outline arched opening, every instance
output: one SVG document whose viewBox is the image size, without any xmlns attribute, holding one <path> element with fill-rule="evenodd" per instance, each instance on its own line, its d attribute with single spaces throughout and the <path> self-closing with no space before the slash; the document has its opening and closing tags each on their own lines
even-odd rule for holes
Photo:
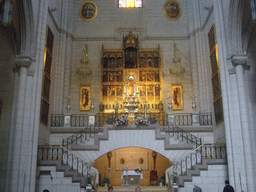
<svg viewBox="0 0 256 192">
<path fill-rule="evenodd" d="M 110 178 L 110 184 L 113 186 L 122 186 L 122 181 L 121 177 L 122 177 L 123 170 L 134 170 L 138 167 L 142 167 L 142 174 L 143 178 L 140 182 L 140 186 L 150 186 L 150 170 L 157 170 L 157 177 L 160 178 L 165 176 L 165 172 L 167 168 L 168 168 L 172 165 L 169 159 L 158 153 L 154 151 L 148 149 L 136 147 L 128 147 L 126 148 L 122 148 L 111 151 L 103 155 L 96 160 L 94 166 L 99 172 L 100 177 L 99 180 L 100 184 L 103 185 L 101 182 L 103 178 Z M 151 183 L 156 185 L 157 180 Z M 113 168 L 110 172 L 108 168 Z"/>
</svg>

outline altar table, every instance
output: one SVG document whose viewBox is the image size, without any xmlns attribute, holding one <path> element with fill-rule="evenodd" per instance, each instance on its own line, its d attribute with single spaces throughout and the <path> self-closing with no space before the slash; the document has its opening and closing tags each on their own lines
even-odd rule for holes
<svg viewBox="0 0 256 192">
<path fill-rule="evenodd" d="M 123 171 L 121 178 L 123 182 L 122 186 L 123 184 L 123 186 L 134 187 L 140 186 L 140 179 L 143 179 L 143 177 L 142 173 L 138 173 L 133 170 L 131 170 L 125 171 L 127 170 Z"/>
</svg>

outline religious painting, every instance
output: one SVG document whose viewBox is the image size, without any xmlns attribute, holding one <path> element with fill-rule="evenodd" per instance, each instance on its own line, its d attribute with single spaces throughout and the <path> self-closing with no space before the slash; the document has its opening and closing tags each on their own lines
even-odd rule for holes
<svg viewBox="0 0 256 192">
<path fill-rule="evenodd" d="M 159 59 L 158 58 L 154 58 L 154 68 L 159 68 Z"/>
<path fill-rule="evenodd" d="M 108 72 L 104 71 L 103 72 L 103 82 L 108 82 Z"/>
<path fill-rule="evenodd" d="M 115 76 L 116 74 L 115 73 L 117 72 L 109 72 L 109 82 L 115 82 Z"/>
<path fill-rule="evenodd" d="M 108 95 L 112 96 L 115 96 L 116 89 L 115 85 L 110 85 L 110 94 Z"/>
<path fill-rule="evenodd" d="M 154 96 L 154 86 L 152 85 L 148 85 L 147 88 L 147 95 L 150 96 Z"/>
<path fill-rule="evenodd" d="M 109 68 L 115 68 L 116 66 L 116 60 L 113 58 L 112 57 L 109 61 Z"/>
<path fill-rule="evenodd" d="M 210 51 L 213 50 L 214 47 L 216 43 L 215 28 L 215 27 L 213 24 L 208 34 L 209 47 Z"/>
<path fill-rule="evenodd" d="M 146 96 L 146 86 L 140 86 L 140 96 Z"/>
<path fill-rule="evenodd" d="M 159 85 L 155 85 L 155 94 L 156 96 L 160 96 L 160 86 Z"/>
<path fill-rule="evenodd" d="M 213 95 L 215 101 L 221 94 L 221 87 L 219 73 L 218 71 L 212 78 L 212 79 Z"/>
<path fill-rule="evenodd" d="M 151 68 L 152 68 L 154 63 L 153 60 L 154 59 L 149 58 L 147 61 L 147 66 Z"/>
<path fill-rule="evenodd" d="M 145 58 L 141 58 L 140 60 L 140 64 L 139 67 L 142 68 L 146 68 L 147 66 L 147 62 Z"/>
<path fill-rule="evenodd" d="M 214 49 L 214 50 L 210 56 L 211 68 L 212 75 L 217 71 L 219 67 L 218 66 L 217 56 L 216 53 L 216 49 Z"/>
<path fill-rule="evenodd" d="M 174 0 L 170 0 L 166 2 L 163 7 L 164 15 L 167 19 L 172 20 L 176 20 L 180 18 L 182 10 L 181 11 L 181 7 L 180 3 Z"/>
<path fill-rule="evenodd" d="M 103 58 L 103 68 L 108 68 L 108 58 Z"/>
<path fill-rule="evenodd" d="M 139 74 L 139 80 L 143 82 L 146 82 L 146 72 L 144 71 L 140 71 Z"/>
<path fill-rule="evenodd" d="M 159 77 L 159 72 L 157 70 L 155 73 L 155 82 L 160 82 Z"/>
<path fill-rule="evenodd" d="M 79 12 L 80 17 L 85 21 L 91 21 L 95 19 L 98 13 L 98 9 L 96 4 L 92 1 L 85 1 L 85 2 L 81 4 Z"/>
<path fill-rule="evenodd" d="M 118 71 L 116 75 L 117 82 L 123 82 L 123 72 L 122 71 Z"/>
<path fill-rule="evenodd" d="M 183 97 L 182 86 L 180 85 L 172 85 L 172 89 L 173 105 L 173 110 L 183 110 Z"/>
<path fill-rule="evenodd" d="M 127 69 L 136 68 L 137 66 L 137 50 L 135 49 L 126 49 L 124 53 L 125 55 L 125 68 Z"/>
<path fill-rule="evenodd" d="M 116 86 L 116 95 L 118 96 L 122 96 L 123 95 L 123 91 L 122 86 Z"/>
<path fill-rule="evenodd" d="M 223 120 L 223 114 L 222 101 L 222 97 L 219 97 L 214 103 L 214 104 L 215 120 L 216 124 L 221 123 Z"/>
<path fill-rule="evenodd" d="M 116 68 L 123 68 L 123 59 L 118 59 L 117 65 Z"/>
<path fill-rule="evenodd" d="M 152 80 L 153 82 L 153 72 L 148 72 L 147 75 L 147 81 L 151 82 Z"/>
<path fill-rule="evenodd" d="M 109 86 L 105 85 L 104 84 L 102 92 L 103 96 L 104 98 L 104 96 L 108 96 L 107 92 L 108 94 L 108 87 Z"/>
<path fill-rule="evenodd" d="M 81 84 L 80 91 L 80 109 L 81 111 L 85 111 L 90 110 L 90 99 L 91 95 L 90 86 L 82 85 Z"/>
</svg>

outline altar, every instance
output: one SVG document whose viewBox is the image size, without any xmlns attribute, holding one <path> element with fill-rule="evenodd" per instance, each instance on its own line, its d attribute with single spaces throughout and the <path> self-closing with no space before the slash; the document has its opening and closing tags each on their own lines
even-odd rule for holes
<svg viewBox="0 0 256 192">
<path fill-rule="evenodd" d="M 136 187 L 140 186 L 140 180 L 144 179 L 143 178 L 143 177 L 142 173 L 138 173 L 133 170 L 127 170 L 129 171 L 124 170 L 121 176 L 121 178 L 123 182 L 122 181 L 122 186 L 131 187 Z"/>
</svg>

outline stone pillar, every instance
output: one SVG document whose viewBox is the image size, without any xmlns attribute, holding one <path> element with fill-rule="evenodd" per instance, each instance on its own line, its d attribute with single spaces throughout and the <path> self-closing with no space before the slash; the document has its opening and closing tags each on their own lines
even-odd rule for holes
<svg viewBox="0 0 256 192">
<path fill-rule="evenodd" d="M 208 83 L 207 72 L 206 67 L 204 59 L 205 52 L 205 48 L 203 39 L 202 28 L 201 24 L 199 0 L 195 0 L 197 1 L 194 1 L 194 27 L 195 37 L 191 38 L 191 41 L 194 41 L 191 45 L 195 47 L 196 61 L 196 65 L 197 74 L 195 74 L 196 72 L 195 70 L 192 70 L 193 78 L 193 80 L 198 82 L 193 82 L 194 87 L 198 89 L 198 93 L 194 94 L 197 96 L 199 103 L 198 108 L 200 112 L 204 112 L 209 110 L 209 102 L 207 102 L 209 97 L 209 91 L 207 81 Z"/>
<path fill-rule="evenodd" d="M 18 57 L 15 59 L 16 67 L 19 72 L 19 76 L 17 88 L 17 97 L 16 95 L 17 102 L 15 103 L 16 107 L 15 109 L 16 113 L 14 117 L 14 125 L 13 133 L 12 137 L 10 141 L 12 143 L 11 156 L 11 168 L 10 172 L 11 176 L 11 191 L 19 191 L 24 189 L 25 177 L 25 173 L 23 167 L 24 161 L 23 163 L 21 159 L 22 157 L 22 149 L 23 135 L 27 133 L 23 131 L 24 127 L 24 117 L 25 109 L 24 111 L 25 105 L 26 92 L 27 82 L 27 76 L 28 68 L 31 64 L 31 59 L 28 57 Z"/>
<path fill-rule="evenodd" d="M 241 142 L 238 143 L 242 146 L 239 146 L 240 150 L 238 150 L 241 154 L 240 158 L 243 158 L 244 164 L 243 166 L 241 163 L 237 169 L 238 172 L 240 170 L 239 174 L 239 178 L 241 183 L 241 190 L 244 191 L 252 191 L 254 190 L 253 185 L 254 185 L 253 166 L 253 155 L 250 143 L 250 136 L 248 115 L 246 97 L 245 80 L 244 71 L 248 69 L 247 62 L 247 55 L 245 54 L 234 54 L 231 58 L 232 63 L 235 67 L 236 71 L 236 87 L 238 95 L 237 108 L 238 112 L 237 113 L 237 117 L 232 117 L 234 118 L 238 118 L 239 120 L 237 124 L 236 122 L 236 127 L 233 127 L 241 134 L 240 136 Z"/>
</svg>

